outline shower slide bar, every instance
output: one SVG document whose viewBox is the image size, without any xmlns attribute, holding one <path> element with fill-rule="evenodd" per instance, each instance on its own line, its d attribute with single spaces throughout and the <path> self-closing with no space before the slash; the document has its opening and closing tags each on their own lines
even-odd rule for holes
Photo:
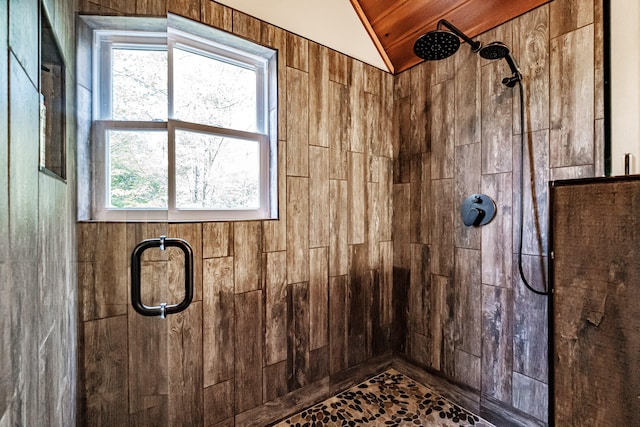
<svg viewBox="0 0 640 427">
<path fill-rule="evenodd" d="M 131 303 L 134 309 L 140 314 L 146 316 L 159 316 L 163 318 L 170 314 L 175 314 L 185 310 L 191 304 L 193 297 L 193 252 L 191 247 L 187 241 L 177 238 L 168 238 L 165 236 L 160 236 L 159 238 L 143 240 L 134 249 L 131 256 Z M 158 306 L 147 306 L 142 302 L 141 293 L 141 258 L 144 251 L 150 248 L 158 248 L 163 251 L 168 247 L 177 247 L 181 249 L 184 254 L 184 268 L 185 288 L 184 299 L 178 304 L 171 304 L 162 303 Z"/>
</svg>

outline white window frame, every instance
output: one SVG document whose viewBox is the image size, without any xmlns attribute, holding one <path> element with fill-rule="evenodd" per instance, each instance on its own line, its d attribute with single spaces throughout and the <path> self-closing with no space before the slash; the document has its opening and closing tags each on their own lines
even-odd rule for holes
<svg viewBox="0 0 640 427">
<path fill-rule="evenodd" d="M 196 32 L 170 27 L 166 33 L 153 31 L 94 30 L 94 86 L 93 109 L 92 154 L 93 160 L 91 214 L 92 220 L 121 221 L 196 221 L 257 220 L 277 218 L 277 159 L 275 123 L 270 122 L 274 117 L 277 73 L 275 52 L 221 31 L 205 27 L 204 32 L 199 27 Z M 176 201 L 175 133 L 177 129 L 257 142 L 259 147 L 259 209 L 177 209 Z M 173 84 L 172 77 L 174 48 L 182 49 L 256 71 L 256 132 L 249 132 L 175 120 L 173 116 Z M 167 132 L 168 144 L 168 209 L 113 208 L 109 206 L 108 193 L 110 184 L 109 167 L 109 149 L 106 138 L 107 132 L 114 129 L 125 130 L 161 130 Z M 129 121 L 113 120 L 111 113 L 111 52 L 114 47 L 166 50 L 168 55 L 168 121 Z M 208 37 L 210 31 L 220 37 Z M 174 21 L 180 23 L 182 18 L 173 17 Z M 262 54 L 261 49 L 269 51 L 270 55 Z"/>
</svg>

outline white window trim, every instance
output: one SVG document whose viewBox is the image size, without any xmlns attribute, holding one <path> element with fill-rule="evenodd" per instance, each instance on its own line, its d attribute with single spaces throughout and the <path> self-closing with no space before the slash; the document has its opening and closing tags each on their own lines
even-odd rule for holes
<svg viewBox="0 0 640 427">
<path fill-rule="evenodd" d="M 94 28 L 94 90 L 101 95 L 93 99 L 93 110 L 91 186 L 90 219 L 101 221 L 220 221 L 277 219 L 277 117 L 274 113 L 277 106 L 277 53 L 222 31 L 170 15 L 168 21 L 173 23 L 167 32 L 130 30 L 131 17 L 125 26 L 126 30 L 102 30 Z M 207 133 L 259 142 L 260 209 L 218 209 L 214 210 L 194 209 L 177 209 L 175 205 L 175 129 Z M 257 109 L 257 133 L 247 132 L 173 120 L 172 73 L 172 47 L 177 47 L 252 69 L 256 71 Z M 134 130 L 161 130 L 167 132 L 168 144 L 168 209 L 109 208 L 106 191 L 109 187 L 109 171 L 106 132 L 111 129 Z M 169 85 L 168 90 L 168 121 L 112 121 L 110 101 L 111 49 L 113 45 L 134 48 L 167 50 L 168 54 Z M 221 43 L 208 38 L 209 32 L 216 34 Z M 92 17 L 87 22 L 99 22 L 108 18 Z M 109 16 L 108 21 L 118 22 L 118 18 Z"/>
</svg>

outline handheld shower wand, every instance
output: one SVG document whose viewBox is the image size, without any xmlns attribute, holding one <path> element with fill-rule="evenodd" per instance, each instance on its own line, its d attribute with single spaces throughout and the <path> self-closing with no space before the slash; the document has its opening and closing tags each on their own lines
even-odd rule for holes
<svg viewBox="0 0 640 427">
<path fill-rule="evenodd" d="M 478 53 L 483 58 L 493 60 L 504 58 L 506 61 L 512 73 L 510 77 L 503 78 L 502 83 L 508 87 L 513 88 L 517 83 L 521 81 L 522 77 L 518 67 L 507 46 L 500 42 L 492 42 L 481 48 Z"/>
</svg>

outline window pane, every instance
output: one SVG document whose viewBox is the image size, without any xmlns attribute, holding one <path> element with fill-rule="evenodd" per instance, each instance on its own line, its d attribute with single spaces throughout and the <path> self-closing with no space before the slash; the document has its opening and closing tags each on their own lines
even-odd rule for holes
<svg viewBox="0 0 640 427">
<path fill-rule="evenodd" d="M 256 98 L 256 75 L 255 71 L 244 68 L 177 48 L 173 50 L 174 56 L 173 68 L 174 98 L 174 119 L 213 126 L 256 132 L 257 103 Z"/>
<path fill-rule="evenodd" d="M 113 120 L 166 121 L 168 116 L 167 77 L 167 52 L 163 50 L 149 50 L 114 48 L 112 52 L 112 114 Z"/>
<path fill-rule="evenodd" d="M 176 207 L 184 209 L 256 209 L 260 207 L 259 183 L 260 164 L 259 159 L 259 142 L 180 130 L 176 130 L 175 142 L 176 150 Z"/>
<path fill-rule="evenodd" d="M 168 179 L 167 154 L 168 143 L 166 131 L 149 131 L 137 130 L 133 131 L 109 130 L 107 134 L 107 139 L 109 158 L 109 194 L 108 207 L 113 208 L 167 208 Z"/>
</svg>

